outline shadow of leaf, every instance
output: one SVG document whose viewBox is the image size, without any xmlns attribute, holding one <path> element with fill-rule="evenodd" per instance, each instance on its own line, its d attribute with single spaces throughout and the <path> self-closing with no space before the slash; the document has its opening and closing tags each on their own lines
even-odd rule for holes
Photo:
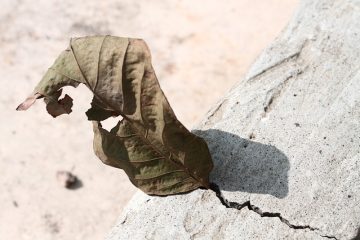
<svg viewBox="0 0 360 240">
<path fill-rule="evenodd" d="M 360 240 L 360 226 L 358 229 L 358 232 L 356 236 L 354 236 L 356 237 L 351 240 Z"/>
<path fill-rule="evenodd" d="M 222 190 L 235 192 L 235 191 L 264 194 L 269 194 L 278 198 L 283 198 L 287 196 L 288 192 L 288 172 L 290 168 L 289 161 L 285 154 L 274 146 L 260 143 L 242 138 L 234 134 L 214 129 L 210 129 L 205 131 L 197 130 L 192 131 L 196 134 L 204 138 L 208 144 L 214 163 L 214 168 L 210 176 L 211 181 L 216 183 Z"/>
</svg>

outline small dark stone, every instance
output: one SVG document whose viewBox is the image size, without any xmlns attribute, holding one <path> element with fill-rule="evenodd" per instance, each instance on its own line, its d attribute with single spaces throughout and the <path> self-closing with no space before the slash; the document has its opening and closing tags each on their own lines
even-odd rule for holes
<svg viewBox="0 0 360 240">
<path fill-rule="evenodd" d="M 71 172 L 67 171 L 57 171 L 56 176 L 57 180 L 61 186 L 62 186 L 68 189 L 76 189 L 81 187 L 82 185 L 81 181 L 74 175 Z"/>
<path fill-rule="evenodd" d="M 255 139 L 255 135 L 256 134 L 252 133 L 249 135 L 249 139 Z"/>
</svg>

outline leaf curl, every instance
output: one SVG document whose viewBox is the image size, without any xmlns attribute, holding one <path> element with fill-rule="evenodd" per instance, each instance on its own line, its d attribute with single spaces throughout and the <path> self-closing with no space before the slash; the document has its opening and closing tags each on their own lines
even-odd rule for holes
<svg viewBox="0 0 360 240">
<path fill-rule="evenodd" d="M 68 85 L 76 87 L 80 83 L 84 84 L 93 92 L 94 96 L 91 107 L 86 113 L 88 117 L 93 123 L 95 153 L 103 163 L 124 170 L 132 183 L 146 193 L 156 195 L 168 195 L 191 191 L 200 187 L 209 188 L 209 174 L 213 167 L 211 157 L 206 142 L 201 138 L 188 131 L 177 119 L 160 87 L 151 63 L 151 57 L 149 49 L 143 40 L 106 36 L 95 36 L 72 39 L 69 48 L 62 52 L 40 82 L 35 88 L 37 95 L 27 100 L 21 105 L 20 110 L 28 108 L 39 96 L 44 96 L 48 111 L 54 116 L 64 113 L 70 113 L 72 104 L 71 98 L 66 95 L 64 99 L 60 100 L 61 88 Z M 110 131 L 105 130 L 101 125 L 101 121 L 113 116 L 120 116 L 124 118 Z"/>
</svg>

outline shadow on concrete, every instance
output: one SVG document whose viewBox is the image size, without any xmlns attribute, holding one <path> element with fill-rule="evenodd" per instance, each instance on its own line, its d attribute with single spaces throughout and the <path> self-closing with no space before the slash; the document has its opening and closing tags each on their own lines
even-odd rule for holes
<svg viewBox="0 0 360 240">
<path fill-rule="evenodd" d="M 203 131 L 194 129 L 193 133 L 204 138 L 208 144 L 214 163 L 214 168 L 210 176 L 210 181 L 215 183 L 219 186 L 221 190 L 230 191 L 236 191 L 252 193 L 269 194 L 279 198 L 284 198 L 288 193 L 288 172 L 290 168 L 289 161 L 285 154 L 274 146 L 260 143 L 242 138 L 234 134 L 214 129 L 211 129 Z"/>
<path fill-rule="evenodd" d="M 354 236 L 356 237 L 351 240 L 360 240 L 360 226 L 358 229 L 358 232 L 356 236 Z"/>
</svg>

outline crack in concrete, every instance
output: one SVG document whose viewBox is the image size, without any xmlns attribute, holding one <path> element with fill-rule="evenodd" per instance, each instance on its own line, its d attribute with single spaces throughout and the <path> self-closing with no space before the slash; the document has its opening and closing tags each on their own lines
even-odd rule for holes
<svg viewBox="0 0 360 240">
<path fill-rule="evenodd" d="M 271 217 L 278 218 L 281 222 L 285 224 L 289 227 L 293 229 L 308 229 L 315 232 L 320 230 L 320 229 L 313 227 L 309 225 L 298 225 L 292 224 L 285 218 L 281 216 L 281 213 L 263 212 L 260 208 L 256 206 L 251 204 L 250 200 L 247 201 L 243 203 L 232 202 L 227 200 L 222 194 L 220 189 L 218 185 L 214 183 L 210 183 L 210 189 L 215 192 L 216 195 L 222 204 L 223 205 L 227 208 L 233 208 L 239 210 L 240 210 L 246 207 L 249 208 L 247 209 L 256 213 L 262 217 Z M 338 239 L 334 236 L 324 235 L 318 234 L 322 237 L 330 239 Z"/>
<path fill-rule="evenodd" d="M 264 107 L 264 111 L 262 115 L 262 118 L 266 117 L 268 113 L 272 110 L 277 101 L 283 93 L 288 86 L 290 82 L 290 79 L 296 78 L 298 76 L 304 73 L 304 69 L 297 69 L 296 71 L 291 73 L 288 77 L 286 77 L 284 81 L 283 81 L 277 86 L 272 89 L 268 91 L 267 95 L 271 94 L 271 96 L 270 97 L 266 97 L 269 99 L 265 105 Z"/>
<path fill-rule="evenodd" d="M 223 99 L 218 105 L 206 118 L 206 122 L 203 124 L 206 126 L 211 125 L 209 124 L 213 123 L 222 118 L 224 110 L 228 101 L 227 99 Z"/>
<path fill-rule="evenodd" d="M 309 41 L 309 39 L 305 39 L 298 49 L 293 53 L 286 57 L 278 61 L 262 70 L 256 74 L 252 76 L 247 79 L 247 82 L 250 82 L 254 80 L 260 76 L 270 71 L 279 66 L 283 65 L 283 64 L 294 60 L 296 61 L 300 56 L 304 48 L 308 45 Z"/>
</svg>

